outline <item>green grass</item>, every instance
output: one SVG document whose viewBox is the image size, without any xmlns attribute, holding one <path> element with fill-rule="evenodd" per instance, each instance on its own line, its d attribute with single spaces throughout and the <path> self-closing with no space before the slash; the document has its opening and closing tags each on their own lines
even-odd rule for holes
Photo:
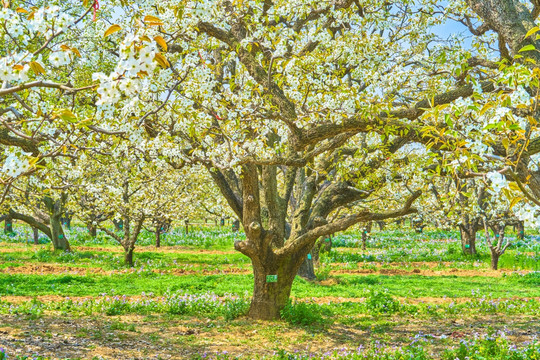
<svg viewBox="0 0 540 360">
<path fill-rule="evenodd" d="M 468 349 L 460 349 L 460 338 L 429 338 L 423 331 L 436 335 L 461 331 L 472 323 L 475 333 L 485 334 L 489 325 L 508 326 L 510 331 L 539 330 L 530 321 L 540 316 L 540 301 L 521 299 L 525 297 L 540 297 L 540 273 L 516 274 L 501 276 L 456 276 L 449 272 L 442 276 L 423 276 L 409 272 L 416 268 L 447 271 L 451 269 L 485 270 L 489 268 L 489 253 L 480 236 L 478 242 L 479 256 L 462 256 L 457 232 L 431 231 L 419 234 L 398 230 L 374 231 L 365 252 L 358 248 L 360 233 L 354 230 L 335 236 L 333 252 L 321 256 L 322 267 L 316 271 L 327 281 L 309 282 L 297 277 L 293 285 L 291 303 L 283 312 L 284 321 L 272 323 L 254 323 L 240 316 L 246 313 L 253 286 L 253 275 L 212 274 L 231 267 L 250 270 L 250 259 L 232 249 L 234 240 L 244 235 L 229 233 L 226 228 L 195 231 L 187 236 L 182 228 L 171 231 L 163 240 L 163 246 L 174 246 L 174 251 L 154 251 L 152 234 L 144 230 L 135 251 L 135 269 L 127 269 L 123 264 L 123 253 L 110 251 L 121 247 L 102 234 L 91 240 L 83 229 L 74 228 L 67 233 L 73 247 L 73 253 L 53 252 L 47 239 L 41 239 L 42 245 L 23 244 L 30 238 L 30 233 L 17 223 L 14 237 L 0 235 L 0 247 L 14 251 L 0 253 L 0 314 L 18 324 L 46 322 L 54 317 L 82 322 L 95 318 L 108 323 L 101 327 L 88 324 L 72 332 L 76 337 L 108 342 L 117 334 L 116 340 L 131 335 L 166 333 L 170 323 L 196 329 L 199 333 L 179 335 L 176 329 L 167 346 L 190 347 L 194 356 L 210 341 L 221 341 L 212 330 L 217 325 L 221 334 L 233 333 L 231 342 L 245 341 L 243 348 L 271 349 L 276 351 L 275 359 L 301 359 L 304 355 L 278 351 L 284 343 L 292 344 L 290 348 L 307 349 L 306 345 L 331 339 L 338 349 L 341 343 L 356 348 L 360 342 L 368 349 L 356 358 L 382 358 L 376 351 L 386 351 L 389 359 L 473 358 L 472 349 L 486 358 L 513 359 L 534 358 L 514 354 L 510 357 L 488 339 L 469 344 Z M 540 247 L 538 240 L 532 236 L 510 249 L 501 259 L 501 269 L 539 269 Z M 90 298 L 41 303 L 36 297 L 29 301 L 9 303 L 1 300 L 4 295 L 28 296 L 49 295 Z M 10 267 L 53 264 L 58 274 L 48 275 L 11 273 L 5 269 Z M 378 271 L 368 275 L 340 274 L 332 271 L 339 269 L 352 270 L 361 268 Z M 377 272 L 382 268 L 407 270 L 409 275 L 387 275 Z M 79 275 L 59 274 L 70 267 L 83 268 Z M 188 275 L 175 275 L 165 272 L 174 269 L 188 270 Z M 257 332 L 265 334 L 264 342 L 251 343 Z M 161 324 L 149 333 L 143 327 L 155 321 Z M 334 297 L 359 299 L 363 301 L 332 302 Z M 91 273 L 98 268 L 108 271 L 107 275 Z M 165 341 L 148 335 L 150 343 Z M 131 322 L 138 316 L 149 320 Z M 336 353 L 335 358 L 352 358 Z M 235 356 L 219 355 L 223 360 Z M 207 249 L 227 252 L 212 252 Z"/>
<path fill-rule="evenodd" d="M 46 275 L 0 274 L 0 295 L 48 295 L 53 294 L 69 296 L 95 296 L 105 293 L 109 294 L 113 291 L 117 294 L 138 295 L 144 292 L 151 292 L 158 295 L 171 291 L 182 290 L 194 293 L 211 291 L 220 294 L 230 293 L 239 294 L 252 291 L 253 275 L 187 275 L 183 276 L 163 275 L 144 271 L 139 273 L 106 275 Z M 293 285 L 292 295 L 296 297 L 322 297 L 327 296 L 364 297 L 366 289 L 387 289 L 392 296 L 416 298 L 421 297 L 470 297 L 473 291 L 494 297 L 540 297 L 540 274 L 530 274 L 526 276 L 513 275 L 499 278 L 444 276 L 422 276 L 416 275 L 404 276 L 371 275 L 363 276 L 345 275 L 335 276 L 337 284 L 327 285 L 311 283 L 297 277 Z"/>
<path fill-rule="evenodd" d="M 53 252 L 49 247 L 29 248 L 20 248 L 21 251 L 13 252 L 0 253 L 0 268 L 3 268 L 28 264 L 38 264 L 42 263 L 55 264 L 68 264 L 80 267 L 86 267 L 90 268 L 97 267 L 107 270 L 111 270 L 125 268 L 123 261 L 123 253 L 113 253 L 106 251 L 79 251 L 75 248 L 71 253 L 59 252 Z M 200 253 L 186 253 L 156 252 L 144 251 L 144 247 L 140 247 L 140 252 L 135 251 L 135 267 L 142 267 L 156 269 L 165 269 L 175 267 L 180 264 L 221 266 L 229 264 L 244 265 L 250 263 L 250 259 L 240 253 L 222 254 Z"/>
</svg>

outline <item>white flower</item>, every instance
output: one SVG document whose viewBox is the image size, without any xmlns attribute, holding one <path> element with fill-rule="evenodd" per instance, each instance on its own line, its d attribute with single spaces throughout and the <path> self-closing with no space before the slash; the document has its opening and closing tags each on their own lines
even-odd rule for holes
<svg viewBox="0 0 540 360">
<path fill-rule="evenodd" d="M 16 76 L 12 67 L 8 65 L 7 60 L 7 58 L 3 58 L 1 59 L 0 60 L 0 80 L 5 81 L 9 81 L 16 80 Z"/>
<path fill-rule="evenodd" d="M 524 104 L 528 105 L 530 102 L 531 97 L 530 96 L 524 88 L 521 85 L 517 87 L 515 91 L 511 93 L 510 97 L 514 106 L 522 104 Z"/>
<path fill-rule="evenodd" d="M 28 74 L 29 69 L 30 71 L 30 66 L 27 64 L 25 64 L 23 68 L 24 69 L 19 70 L 18 75 L 20 81 L 24 82 L 28 80 L 29 79 Z"/>
<path fill-rule="evenodd" d="M 12 148 L 10 147 L 5 150 L 4 154 L 6 157 L 1 171 L 7 175 L 14 178 L 25 172 L 30 169 L 30 164 L 29 159 L 31 154 L 25 152 L 18 148 Z"/>
<path fill-rule="evenodd" d="M 60 66 L 65 65 L 70 63 L 71 59 L 71 57 L 69 53 L 64 51 L 56 51 L 58 52 L 54 52 L 50 55 L 49 60 L 53 66 Z"/>
<path fill-rule="evenodd" d="M 508 187 L 508 182 L 504 176 L 503 175 L 496 171 L 492 171 L 488 173 L 487 172 L 486 177 L 490 180 L 492 187 L 492 191 L 494 194 L 498 194 L 503 189 Z"/>
</svg>

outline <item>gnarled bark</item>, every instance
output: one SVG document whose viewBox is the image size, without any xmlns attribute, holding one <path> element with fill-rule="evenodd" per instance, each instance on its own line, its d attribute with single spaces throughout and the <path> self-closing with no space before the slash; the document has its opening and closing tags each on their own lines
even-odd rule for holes
<svg viewBox="0 0 540 360">
<path fill-rule="evenodd" d="M 312 281 L 317 279 L 314 271 L 314 263 L 312 253 L 309 253 L 301 264 L 298 271 L 298 275 L 305 279 Z"/>
<path fill-rule="evenodd" d="M 503 219 L 494 219 L 490 221 L 483 217 L 483 222 L 486 239 L 486 242 L 490 250 L 491 254 L 491 270 L 498 270 L 498 264 L 500 256 L 503 255 L 506 250 L 511 244 L 509 241 L 505 241 L 505 232 L 506 224 Z M 494 232 L 494 240 L 490 233 L 490 229 Z"/>
<path fill-rule="evenodd" d="M 51 240 L 53 244 L 54 250 L 61 250 L 68 251 L 70 250 L 70 246 L 69 242 L 64 233 L 62 225 L 62 219 L 65 215 L 66 209 L 65 211 L 64 205 L 67 199 L 67 195 L 63 193 L 60 199 L 54 200 L 48 196 L 43 196 L 43 202 L 47 210 L 49 217 Z"/>
<path fill-rule="evenodd" d="M 39 230 L 37 228 L 33 227 L 32 226 L 33 234 L 33 239 L 34 245 L 38 245 L 39 243 Z"/>
<path fill-rule="evenodd" d="M 461 223 L 459 225 L 460 235 L 462 248 L 462 252 L 467 255 L 473 255 L 477 254 L 476 245 L 476 234 L 479 228 L 478 223 L 478 219 L 469 219 L 469 216 L 464 216 Z"/>
<path fill-rule="evenodd" d="M 367 241 L 370 235 L 372 227 L 372 223 L 370 222 L 368 222 L 363 229 L 362 232 L 361 238 L 362 242 L 362 250 L 366 250 L 367 245 Z"/>
<path fill-rule="evenodd" d="M 12 234 L 13 232 L 13 219 L 10 215 L 6 215 L 4 218 L 4 233 L 7 234 Z"/>
</svg>

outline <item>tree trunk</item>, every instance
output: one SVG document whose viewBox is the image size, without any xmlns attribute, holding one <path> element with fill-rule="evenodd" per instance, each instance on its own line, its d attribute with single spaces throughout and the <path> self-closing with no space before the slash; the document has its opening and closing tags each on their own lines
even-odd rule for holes
<svg viewBox="0 0 540 360">
<path fill-rule="evenodd" d="M 516 224 L 517 239 L 522 240 L 524 239 L 524 230 L 525 230 L 524 226 L 524 222 L 522 221 L 518 221 L 517 226 Z"/>
<path fill-rule="evenodd" d="M 367 240 L 371 231 L 372 227 L 372 223 L 370 222 L 368 222 L 364 228 L 362 232 L 362 250 L 366 250 Z"/>
<path fill-rule="evenodd" d="M 307 280 L 311 281 L 316 280 L 316 276 L 314 270 L 314 263 L 312 253 L 311 253 L 306 256 L 306 257 L 300 266 L 300 267 L 298 271 L 298 275 Z"/>
<path fill-rule="evenodd" d="M 471 223 L 461 224 L 459 226 L 461 238 L 462 249 L 463 253 L 469 255 L 473 255 L 477 254 L 476 248 L 475 243 L 476 245 L 476 234 L 477 230 L 476 225 Z"/>
<path fill-rule="evenodd" d="M 377 225 L 379 226 L 379 230 L 382 231 L 384 230 L 386 223 L 383 221 L 377 221 Z"/>
<path fill-rule="evenodd" d="M 65 215 L 61 220 L 63 226 L 65 226 L 69 231 L 71 228 L 71 217 L 67 215 Z"/>
<path fill-rule="evenodd" d="M 92 224 L 88 224 L 87 227 L 88 230 L 91 237 L 94 238 L 97 236 L 97 226 L 96 226 Z"/>
<path fill-rule="evenodd" d="M 248 316 L 254 319 L 267 320 L 280 319 L 280 312 L 285 306 L 289 300 L 291 290 L 296 271 L 291 271 L 281 264 L 280 268 L 276 263 L 268 264 L 272 269 L 266 269 L 261 265 L 254 261 L 253 263 L 254 277 L 254 289 L 249 311 Z M 272 275 L 277 276 L 277 279 L 273 278 Z"/>
<path fill-rule="evenodd" d="M 33 240 L 35 245 L 38 245 L 39 243 L 39 230 L 37 228 L 33 227 L 32 226 L 33 234 Z"/>
<path fill-rule="evenodd" d="M 132 248 L 125 249 L 125 265 L 127 265 L 131 267 L 133 267 L 134 263 L 133 260 L 133 256 L 134 248 L 130 247 Z"/>
<path fill-rule="evenodd" d="M 494 270 L 498 270 L 498 263 L 500 255 L 494 250 L 492 250 L 491 253 L 491 269 Z"/>
<path fill-rule="evenodd" d="M 240 223 L 238 219 L 235 219 L 232 224 L 232 232 L 238 232 L 240 228 Z"/>
<path fill-rule="evenodd" d="M 70 246 L 68 241 L 63 231 L 61 223 L 61 218 L 60 214 L 51 214 L 50 219 L 51 239 L 55 250 L 59 250 L 70 251 Z"/>
<path fill-rule="evenodd" d="M 320 254 L 323 250 L 324 251 L 323 247 L 325 243 L 324 239 L 320 237 L 316 242 L 311 252 L 313 264 L 315 267 L 319 267 L 320 263 Z"/>
<path fill-rule="evenodd" d="M 156 248 L 158 248 L 160 247 L 161 229 L 160 227 L 157 227 L 155 233 L 156 244 Z"/>
<path fill-rule="evenodd" d="M 6 216 L 4 222 L 4 233 L 7 234 L 12 234 L 13 232 L 13 220 L 11 216 Z"/>
<path fill-rule="evenodd" d="M 423 229 L 425 226 L 422 219 L 411 219 L 411 227 L 413 227 L 416 233 L 423 233 Z"/>
<path fill-rule="evenodd" d="M 117 220 L 113 219 L 113 223 L 117 232 L 123 231 L 123 228 L 124 224 L 123 220 Z"/>
</svg>

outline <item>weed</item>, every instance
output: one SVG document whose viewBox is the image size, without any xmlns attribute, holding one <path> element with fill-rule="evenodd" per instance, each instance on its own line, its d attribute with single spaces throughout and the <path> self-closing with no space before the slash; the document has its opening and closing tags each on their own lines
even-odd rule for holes
<svg viewBox="0 0 540 360">
<path fill-rule="evenodd" d="M 323 325 L 325 322 L 321 309 L 321 307 L 315 304 L 310 304 L 302 302 L 289 302 L 281 311 L 281 317 L 288 322 L 294 325 Z"/>
<path fill-rule="evenodd" d="M 378 290 L 370 290 L 368 295 L 366 299 L 366 307 L 368 311 L 375 315 L 382 314 L 393 314 L 399 312 L 401 308 L 399 301 L 395 299 L 385 290 L 380 291 Z"/>
</svg>

